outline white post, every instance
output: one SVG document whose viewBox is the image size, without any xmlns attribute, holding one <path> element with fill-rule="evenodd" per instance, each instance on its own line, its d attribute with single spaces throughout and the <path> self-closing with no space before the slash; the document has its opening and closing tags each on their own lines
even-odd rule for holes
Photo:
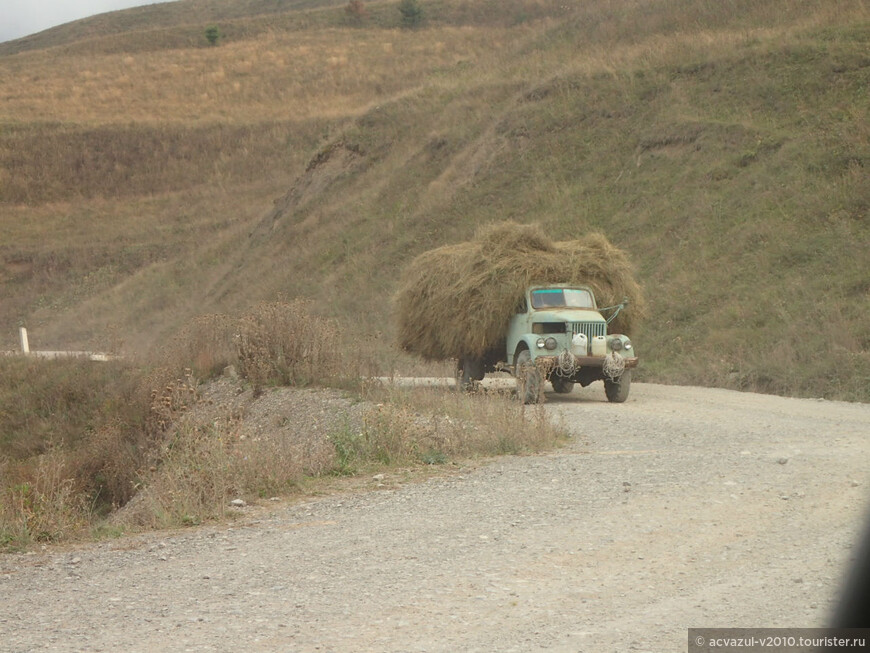
<svg viewBox="0 0 870 653">
<path fill-rule="evenodd" d="M 23 353 L 28 353 L 30 352 L 28 340 L 27 331 L 25 327 L 20 327 L 19 332 L 20 330 L 20 337 L 21 349 Z"/>
</svg>

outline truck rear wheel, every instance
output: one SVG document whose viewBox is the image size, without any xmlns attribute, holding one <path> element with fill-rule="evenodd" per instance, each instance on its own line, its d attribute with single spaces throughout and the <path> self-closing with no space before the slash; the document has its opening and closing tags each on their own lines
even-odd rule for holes
<svg viewBox="0 0 870 653">
<path fill-rule="evenodd" d="M 458 362 L 458 367 L 456 372 L 457 384 L 459 389 L 468 391 L 475 390 L 477 383 L 485 377 L 485 364 L 484 360 L 480 358 L 462 357 Z"/>
<path fill-rule="evenodd" d="M 523 349 L 517 356 L 515 362 L 515 374 L 517 385 L 517 393 L 524 404 L 528 404 L 539 403 L 541 400 L 543 379 L 539 370 L 531 358 L 531 354 L 527 349 Z"/>
<path fill-rule="evenodd" d="M 605 393 L 609 402 L 617 403 L 621 403 L 626 401 L 629 395 L 631 379 L 631 370 L 625 370 L 621 376 L 615 380 L 604 379 Z"/>
</svg>

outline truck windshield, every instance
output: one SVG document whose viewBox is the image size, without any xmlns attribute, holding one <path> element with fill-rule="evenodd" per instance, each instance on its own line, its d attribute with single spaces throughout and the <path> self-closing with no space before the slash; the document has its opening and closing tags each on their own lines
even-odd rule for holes
<svg viewBox="0 0 870 653">
<path fill-rule="evenodd" d="M 594 308 L 594 301 L 592 295 L 588 290 L 578 289 L 569 289 L 545 289 L 535 290 L 531 292 L 532 305 L 535 309 L 548 308 Z"/>
</svg>

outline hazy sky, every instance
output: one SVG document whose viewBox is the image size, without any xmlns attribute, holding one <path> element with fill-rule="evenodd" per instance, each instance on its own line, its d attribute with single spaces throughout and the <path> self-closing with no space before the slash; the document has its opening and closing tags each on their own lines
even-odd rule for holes
<svg viewBox="0 0 870 653">
<path fill-rule="evenodd" d="M 0 0 L 0 42 L 25 36 L 66 22 L 110 11 L 155 3 L 163 0 Z"/>
</svg>

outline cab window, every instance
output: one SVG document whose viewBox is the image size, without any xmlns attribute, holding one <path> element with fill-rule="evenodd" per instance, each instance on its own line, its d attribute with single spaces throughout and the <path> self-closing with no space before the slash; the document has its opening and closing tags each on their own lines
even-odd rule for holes
<svg viewBox="0 0 870 653">
<path fill-rule="evenodd" d="M 532 291 L 531 296 L 533 308 L 537 309 L 550 308 L 594 308 L 594 301 L 591 294 L 588 290 L 580 289 L 569 289 L 541 289 Z"/>
</svg>

